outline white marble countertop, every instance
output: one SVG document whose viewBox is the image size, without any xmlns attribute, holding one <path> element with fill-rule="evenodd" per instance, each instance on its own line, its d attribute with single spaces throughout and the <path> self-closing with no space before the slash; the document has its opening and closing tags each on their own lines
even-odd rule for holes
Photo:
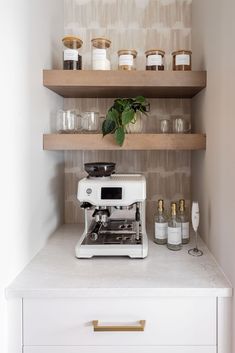
<svg viewBox="0 0 235 353">
<path fill-rule="evenodd" d="M 31 262 L 6 290 L 7 297 L 18 297 L 22 298 L 29 297 L 53 297 L 114 296 L 179 296 L 216 296 L 227 297 L 232 295 L 231 286 L 207 249 L 201 240 L 199 244 L 205 254 L 201 257 L 197 258 L 188 255 L 188 250 L 193 244 L 185 245 L 181 251 L 174 252 L 169 250 L 164 246 L 156 245 L 150 238 L 148 257 L 144 259 L 110 258 L 76 259 L 74 252 L 75 245 L 83 229 L 83 225 L 64 225 L 51 237 L 44 249 L 39 252 Z"/>
</svg>

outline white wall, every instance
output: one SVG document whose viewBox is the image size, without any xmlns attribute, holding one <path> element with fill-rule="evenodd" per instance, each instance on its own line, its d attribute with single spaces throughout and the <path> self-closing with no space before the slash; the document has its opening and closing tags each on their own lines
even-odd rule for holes
<svg viewBox="0 0 235 353">
<path fill-rule="evenodd" d="M 200 201 L 202 216 L 200 230 L 214 256 L 234 286 L 235 286 L 235 229 L 234 225 L 235 213 L 235 140 L 234 136 L 235 128 L 235 91 L 234 87 L 235 77 L 235 23 L 234 19 L 235 7 L 235 0 L 193 0 L 193 27 L 192 34 L 194 69 L 206 69 L 208 73 L 208 83 L 205 91 L 193 99 L 193 118 L 196 130 L 207 132 L 207 148 L 206 153 L 194 153 L 192 162 L 193 188 L 193 198 Z M 234 346 L 233 351 L 235 353 L 235 333 L 233 333 Z"/>
<path fill-rule="evenodd" d="M 23 268 L 44 244 L 51 233 L 62 220 L 63 194 L 63 153 L 43 152 L 42 147 L 42 133 L 50 130 L 53 115 L 58 107 L 62 107 L 63 99 L 42 86 L 42 68 L 58 67 L 62 52 L 60 44 L 63 33 L 63 0 L 57 0 L 0 0 L 1 52 L 0 56 L 1 108 L 1 135 L 0 140 L 1 154 L 0 193 L 1 197 L 0 266 L 0 353 L 6 353 L 6 303 L 4 299 L 4 289 Z"/>
</svg>

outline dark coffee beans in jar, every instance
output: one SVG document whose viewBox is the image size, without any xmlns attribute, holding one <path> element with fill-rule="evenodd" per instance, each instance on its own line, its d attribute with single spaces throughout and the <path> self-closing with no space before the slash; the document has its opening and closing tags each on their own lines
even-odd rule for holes
<svg viewBox="0 0 235 353">
<path fill-rule="evenodd" d="M 63 54 L 63 69 L 66 70 L 81 70 L 82 68 L 82 57 L 83 56 L 79 55 L 78 49 L 82 47 L 83 42 L 82 41 L 79 37 L 75 36 L 67 36 L 62 39 L 65 48 Z"/>
<path fill-rule="evenodd" d="M 146 58 L 146 70 L 163 71 L 164 69 L 164 58 L 165 52 L 162 50 L 154 49 L 150 49 L 145 52 Z"/>
<path fill-rule="evenodd" d="M 179 50 L 172 53 L 173 61 L 173 71 L 190 71 L 192 68 L 192 52 L 188 50 Z"/>
</svg>

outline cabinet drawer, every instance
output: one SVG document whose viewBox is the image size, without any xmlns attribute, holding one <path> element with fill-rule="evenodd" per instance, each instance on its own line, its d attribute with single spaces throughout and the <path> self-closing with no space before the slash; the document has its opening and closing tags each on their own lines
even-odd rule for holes
<svg viewBox="0 0 235 353">
<path fill-rule="evenodd" d="M 201 346 L 193 347 L 191 346 L 185 347 L 180 346 L 176 347 L 167 347 L 153 346 L 149 347 L 145 346 L 124 346 L 120 347 L 110 346 L 102 346 L 94 347 L 84 346 L 68 347 L 70 346 L 64 347 L 39 347 L 41 346 L 35 347 L 36 346 L 30 347 L 24 347 L 23 353 L 216 353 L 216 347 L 199 347 Z"/>
<path fill-rule="evenodd" d="M 184 346 L 189 345 L 216 346 L 216 298 L 194 298 L 190 297 L 164 298 L 106 298 L 52 299 L 24 299 L 23 309 L 24 341 L 24 346 L 64 346 L 107 346 L 146 346 L 150 345 L 165 346 Z M 146 320 L 144 332 L 94 332 L 92 322 L 94 320 L 99 320 L 100 325 L 112 326 L 123 325 L 135 325 L 141 320 Z"/>
</svg>

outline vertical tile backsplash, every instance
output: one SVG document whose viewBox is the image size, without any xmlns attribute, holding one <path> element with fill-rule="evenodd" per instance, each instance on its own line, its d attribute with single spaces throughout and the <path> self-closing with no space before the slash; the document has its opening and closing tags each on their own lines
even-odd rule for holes
<svg viewBox="0 0 235 353">
<path fill-rule="evenodd" d="M 145 49 L 158 48 L 166 51 L 166 62 L 165 69 L 171 69 L 171 52 L 178 49 L 191 49 L 191 0 L 64 0 L 65 14 L 64 22 L 65 34 L 78 34 L 84 42 L 81 52 L 83 59 L 83 69 L 90 69 L 91 57 L 91 38 L 101 36 L 105 36 L 112 41 L 111 50 L 111 61 L 112 69 L 117 70 L 117 50 L 125 48 L 135 48 L 138 52 L 137 69 L 141 70 L 145 69 Z M 147 221 L 152 222 L 157 199 L 161 197 L 165 199 L 167 203 L 180 197 L 184 197 L 188 203 L 190 199 L 190 185 L 191 179 L 190 152 L 172 151 L 95 151 L 83 152 L 65 152 L 65 223 L 72 223 L 83 222 L 83 214 L 76 199 L 77 181 L 86 175 L 83 171 L 83 163 L 90 161 L 112 161 L 117 163 L 117 172 L 139 172 L 145 174 L 147 181 Z M 164 117 L 172 119 L 176 116 L 183 116 L 187 119 L 191 120 L 191 101 L 186 99 L 150 99 L 151 109 L 150 115 L 145 120 L 144 132 L 157 132 L 159 120 Z M 96 109 L 104 116 L 114 99 L 64 99 L 64 105 L 66 109 L 75 107 L 82 111 Z"/>
</svg>

